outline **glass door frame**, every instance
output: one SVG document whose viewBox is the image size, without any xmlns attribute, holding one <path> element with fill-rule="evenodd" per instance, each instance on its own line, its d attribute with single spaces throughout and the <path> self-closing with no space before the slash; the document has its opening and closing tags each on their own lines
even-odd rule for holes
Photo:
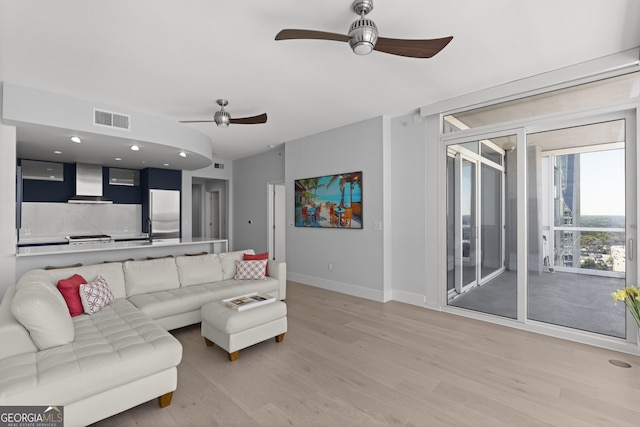
<svg viewBox="0 0 640 427">
<path fill-rule="evenodd" d="M 474 159 L 463 149 L 452 156 L 454 160 L 455 195 L 454 208 L 454 267 L 455 271 L 454 276 L 454 288 L 457 293 L 461 294 L 471 288 L 478 284 L 478 252 L 477 237 L 478 207 L 477 201 L 478 195 L 478 186 L 477 171 L 479 166 L 478 161 Z M 472 191 L 470 203 L 470 216 L 473 220 L 469 227 L 469 236 L 471 241 L 469 247 L 469 260 L 466 260 L 464 256 L 464 247 L 462 243 L 464 239 L 464 229 L 462 205 L 464 174 L 464 161 L 468 162 L 474 166 L 474 171 L 471 182 Z M 464 268 L 464 261 L 473 261 L 474 271 L 474 277 L 472 281 L 465 283 Z M 447 155 L 451 156 L 452 152 Z"/>
<path fill-rule="evenodd" d="M 465 131 L 463 136 L 458 132 L 451 134 L 442 135 L 441 139 L 445 148 L 445 164 L 449 153 L 449 146 L 494 139 L 504 137 L 512 136 L 516 138 L 516 167 L 518 171 L 526 171 L 526 136 L 525 127 L 493 131 L 479 130 Z M 526 177 L 518 175 L 516 185 L 518 194 L 522 200 L 517 203 L 516 214 L 516 228 L 518 237 L 516 247 L 517 254 L 527 254 L 526 223 L 526 191 Z M 526 316 L 526 274 L 517 274 L 517 321 L 524 323 Z M 517 271 L 527 272 L 527 256 L 517 256 Z M 448 297 L 447 282 L 443 288 L 444 293 L 443 304 L 448 306 Z M 504 217 L 504 209 L 505 201 L 503 196 L 502 222 L 504 231 L 505 218 Z M 505 180 L 503 176 L 502 189 L 504 194 Z M 503 252 L 504 250 L 504 232 L 503 233 Z M 481 160 L 477 160 L 478 166 L 481 164 Z M 476 186 L 481 185 L 477 181 Z"/>
<path fill-rule="evenodd" d="M 451 134 L 439 134 L 446 154 L 448 145 L 459 144 L 502 136 L 517 135 L 517 151 L 516 166 L 519 171 L 526 171 L 527 159 L 526 133 L 534 133 L 611 120 L 626 119 L 625 164 L 629 170 L 626 174 L 627 185 L 626 192 L 626 215 L 627 263 L 626 280 L 627 286 L 638 285 L 637 227 L 640 208 L 640 196 L 637 192 L 640 187 L 640 150 L 636 147 L 640 140 L 640 103 L 628 102 L 587 110 L 571 112 L 561 115 L 535 117 L 518 123 L 522 127 L 514 127 L 514 123 L 459 131 Z M 509 324 L 528 324 L 527 329 L 596 344 L 600 340 L 586 338 L 583 331 L 568 332 L 569 328 L 546 325 L 536 321 L 527 319 L 527 261 L 529 248 L 527 230 L 528 195 L 526 173 L 520 172 L 517 176 L 517 191 L 520 196 L 516 208 L 516 212 L 518 240 L 516 245 L 518 254 L 517 270 L 522 273 L 517 275 L 517 319 L 500 319 L 477 312 L 472 316 L 500 323 Z M 626 309 L 626 343 L 637 344 L 636 322 Z M 447 281 L 441 288 L 441 309 L 461 314 L 466 311 L 447 305 Z M 611 344 L 611 338 L 597 334 L 586 334 L 600 337 Z"/>
<path fill-rule="evenodd" d="M 574 127 L 584 126 L 596 123 L 625 119 L 625 187 L 625 215 L 626 263 L 625 280 L 626 286 L 639 286 L 638 279 L 637 235 L 638 215 L 640 211 L 640 196 L 637 191 L 640 187 L 638 169 L 640 169 L 640 150 L 636 147 L 639 141 L 638 134 L 638 124 L 640 120 L 640 105 L 632 103 L 627 103 L 584 112 L 580 112 L 548 120 L 541 119 L 526 127 L 528 133 L 536 133 Z M 625 309 L 626 319 L 626 343 L 640 344 L 635 321 L 629 311 Z M 600 334 L 592 333 L 607 339 L 611 338 Z M 533 320 L 527 320 L 533 324 L 540 323 Z"/>
</svg>

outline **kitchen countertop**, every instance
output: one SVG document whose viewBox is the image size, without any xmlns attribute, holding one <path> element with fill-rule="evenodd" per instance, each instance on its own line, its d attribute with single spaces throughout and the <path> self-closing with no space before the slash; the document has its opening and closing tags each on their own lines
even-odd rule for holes
<svg viewBox="0 0 640 427">
<path fill-rule="evenodd" d="M 195 237 L 193 238 L 154 239 L 152 243 L 147 240 L 139 240 L 119 241 L 76 244 L 57 244 L 34 246 L 18 247 L 16 253 L 16 257 L 62 254 L 72 253 L 105 251 L 127 249 L 146 248 L 166 246 L 170 246 L 191 245 L 207 243 L 225 243 L 225 251 L 228 250 L 228 243 L 227 239 L 222 239 Z"/>
<path fill-rule="evenodd" d="M 37 237 L 33 238 L 22 236 L 18 242 L 18 246 L 57 244 L 64 244 L 68 243 L 66 237 L 55 236 L 43 237 Z M 133 234 L 129 233 L 130 234 L 111 234 L 110 237 L 114 240 L 137 240 L 149 238 L 147 233 L 137 233 Z M 103 233 L 91 233 L 87 232 L 86 234 L 105 234 Z"/>
</svg>

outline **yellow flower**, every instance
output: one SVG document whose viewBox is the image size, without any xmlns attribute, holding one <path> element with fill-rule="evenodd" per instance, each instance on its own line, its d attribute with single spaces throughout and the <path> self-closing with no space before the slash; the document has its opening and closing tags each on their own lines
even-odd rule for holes
<svg viewBox="0 0 640 427">
<path fill-rule="evenodd" d="M 619 289 L 612 293 L 613 300 L 615 301 L 623 301 L 627 298 L 627 294 L 626 290 L 628 289 Z"/>
<path fill-rule="evenodd" d="M 634 318 L 639 328 L 640 328 L 640 289 L 636 286 L 620 289 L 617 290 L 611 294 L 615 302 L 619 301 L 623 301 L 631 314 Z"/>
<path fill-rule="evenodd" d="M 633 295 L 637 297 L 640 296 L 640 289 L 636 287 L 628 287 L 630 288 L 626 288 L 625 290 L 628 295 Z"/>
</svg>

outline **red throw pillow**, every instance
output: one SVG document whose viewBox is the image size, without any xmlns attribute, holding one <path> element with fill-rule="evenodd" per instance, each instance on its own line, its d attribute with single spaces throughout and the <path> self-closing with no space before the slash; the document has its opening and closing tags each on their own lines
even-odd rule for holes
<svg viewBox="0 0 640 427">
<path fill-rule="evenodd" d="M 269 256 L 268 252 L 265 253 L 252 255 L 250 254 L 244 254 L 244 259 L 245 261 L 256 260 L 268 260 Z M 266 265 L 265 271 L 265 275 L 268 275 L 268 262 Z"/>
<path fill-rule="evenodd" d="M 80 296 L 79 289 L 81 284 L 87 284 L 86 280 L 81 275 L 76 274 L 66 279 L 62 279 L 58 281 L 57 288 L 61 293 L 68 307 L 70 313 L 72 317 L 77 316 L 84 313 L 84 310 Z"/>
</svg>

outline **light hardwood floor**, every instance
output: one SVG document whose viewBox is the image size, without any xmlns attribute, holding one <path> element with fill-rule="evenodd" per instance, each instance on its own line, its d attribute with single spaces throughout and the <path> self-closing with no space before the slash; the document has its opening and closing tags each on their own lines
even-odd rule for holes
<svg viewBox="0 0 640 427">
<path fill-rule="evenodd" d="M 288 331 L 282 344 L 271 339 L 241 351 L 237 361 L 230 362 L 226 353 L 217 346 L 207 347 L 200 334 L 200 324 L 172 331 L 184 346 L 183 359 L 178 370 L 178 386 L 170 406 L 162 410 L 154 400 L 100 422 L 96 426 L 464 426 L 640 426 L 640 357 L 619 353 L 395 302 L 383 304 L 290 282 L 287 291 Z M 620 368 L 609 363 L 610 358 L 631 363 L 632 368 Z"/>
</svg>

